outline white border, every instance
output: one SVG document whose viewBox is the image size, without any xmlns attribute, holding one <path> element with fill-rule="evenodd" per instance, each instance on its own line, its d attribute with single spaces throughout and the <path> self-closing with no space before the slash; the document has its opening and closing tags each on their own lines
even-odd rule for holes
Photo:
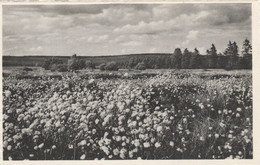
<svg viewBox="0 0 260 165">
<path fill-rule="evenodd" d="M 124 160 L 116 160 L 94 161 L 33 161 L 3 161 L 2 142 L 2 126 L 0 127 L 0 165 L 3 164 L 9 165 L 16 164 L 36 164 L 43 165 L 47 164 L 51 165 L 62 164 L 84 164 L 88 163 L 93 164 L 107 164 L 111 165 L 118 164 L 146 164 L 157 165 L 158 163 L 170 165 L 171 164 L 180 164 L 184 165 L 189 164 L 200 165 L 204 164 L 209 165 L 214 164 L 228 165 L 233 164 L 240 165 L 244 164 L 251 165 L 260 165 L 260 134 L 259 130 L 260 122 L 260 110 L 258 110 L 260 106 L 260 48 L 259 50 L 260 42 L 260 8 L 259 1 L 255 0 L 242 1 L 238 0 L 231 0 L 227 1 L 223 0 L 215 1 L 217 0 L 208 1 L 210 0 L 181 0 L 183 1 L 175 0 L 166 0 L 162 1 L 150 0 L 148 3 L 144 0 L 114 0 L 106 1 L 98 0 L 100 1 L 91 0 L 67 2 L 55 2 L 47 0 L 44 2 L 14 2 L 6 2 L 6 0 L 1 0 L 4 2 L 0 2 L 0 14 L 1 12 L 0 23 L 1 26 L 0 31 L 0 37 L 2 41 L 2 37 L 2 5 L 48 5 L 46 4 L 55 5 L 57 4 L 62 5 L 87 4 L 148 4 L 173 4 L 196 3 L 252 3 L 252 35 L 253 57 L 253 118 L 253 153 L 254 155 L 252 160 L 186 160 Z M 0 115 L 0 121 L 2 125 L 2 106 L 1 105 Z M 1 42 L 0 47 L 0 51 L 2 55 L 2 42 Z M 1 66 L 0 70 L 2 71 L 2 57 L 0 60 Z M 2 95 L 1 93 L 0 98 L 1 98 L 0 105 L 2 104 Z M 0 78 L 1 80 L 0 85 L 2 82 L 2 73 Z M 0 92 L 2 93 L 2 86 Z"/>
</svg>

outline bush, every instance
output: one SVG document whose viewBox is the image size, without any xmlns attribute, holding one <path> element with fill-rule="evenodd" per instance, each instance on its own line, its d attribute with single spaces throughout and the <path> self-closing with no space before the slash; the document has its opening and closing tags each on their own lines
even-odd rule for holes
<svg viewBox="0 0 260 165">
<path fill-rule="evenodd" d="M 145 64 L 142 62 L 140 63 L 138 63 L 135 68 L 135 69 L 140 70 L 145 70 L 146 68 Z"/>
<path fill-rule="evenodd" d="M 106 64 L 103 63 L 99 65 L 99 69 L 102 71 L 106 70 L 105 69 Z"/>
<path fill-rule="evenodd" d="M 91 61 L 86 61 L 85 64 L 86 69 L 87 68 L 94 69 L 95 68 L 95 64 Z"/>
<path fill-rule="evenodd" d="M 225 66 L 225 70 L 228 71 L 232 70 L 233 69 L 230 65 L 226 65 L 228 66 Z"/>
<path fill-rule="evenodd" d="M 25 71 L 33 71 L 33 69 L 32 68 L 28 68 L 26 67 L 22 69 Z"/>
<path fill-rule="evenodd" d="M 62 64 L 63 62 L 61 60 L 53 58 L 49 59 L 46 59 L 43 64 L 42 67 L 46 70 L 50 70 L 52 66 L 52 65 L 57 64 Z"/>
<path fill-rule="evenodd" d="M 116 62 L 112 61 L 112 62 L 107 63 L 105 67 L 105 70 L 113 71 L 117 71 L 119 69 Z"/>
<path fill-rule="evenodd" d="M 67 65 L 60 64 L 58 65 L 57 66 L 57 71 L 62 72 L 67 72 L 68 70 Z"/>
<path fill-rule="evenodd" d="M 77 59 L 71 59 L 70 61 L 69 59 L 68 66 L 68 70 L 72 70 L 73 71 L 85 68 L 85 62 L 83 60 Z"/>
</svg>

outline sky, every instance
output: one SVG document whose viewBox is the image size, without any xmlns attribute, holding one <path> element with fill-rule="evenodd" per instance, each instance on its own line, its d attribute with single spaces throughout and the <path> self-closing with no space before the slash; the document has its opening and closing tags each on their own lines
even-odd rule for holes
<svg viewBox="0 0 260 165">
<path fill-rule="evenodd" d="M 70 56 L 74 54 L 82 56 L 115 55 L 141 53 L 173 53 L 175 48 L 188 49 L 192 52 L 196 46 L 202 55 L 210 48 L 212 43 L 216 46 L 218 52 L 223 52 L 227 46 L 229 41 L 236 41 L 240 49 L 245 38 L 252 39 L 251 4 L 112 4 L 102 4 L 97 5 L 3 5 L 3 55 L 13 55 L 17 56 L 26 55 L 55 55 Z"/>
</svg>

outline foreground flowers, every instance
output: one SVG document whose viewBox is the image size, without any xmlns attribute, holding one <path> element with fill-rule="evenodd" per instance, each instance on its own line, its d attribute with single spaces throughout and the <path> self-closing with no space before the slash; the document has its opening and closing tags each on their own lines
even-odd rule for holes
<svg viewBox="0 0 260 165">
<path fill-rule="evenodd" d="M 180 75 L 168 73 L 149 78 L 135 79 L 129 78 L 130 76 L 108 80 L 99 79 L 63 76 L 62 81 L 44 78 L 37 80 L 7 78 L 3 80 L 3 109 L 4 139 L 3 143 L 4 151 L 4 159 L 8 160 L 27 159 L 76 159 L 80 160 L 91 159 L 176 159 L 184 158 L 189 159 L 201 158 L 205 159 L 242 158 L 252 158 L 252 95 L 251 76 L 246 75 L 236 78 L 208 79 L 202 78 L 198 75 L 186 75 L 189 79 L 183 78 L 184 74 Z"/>
</svg>

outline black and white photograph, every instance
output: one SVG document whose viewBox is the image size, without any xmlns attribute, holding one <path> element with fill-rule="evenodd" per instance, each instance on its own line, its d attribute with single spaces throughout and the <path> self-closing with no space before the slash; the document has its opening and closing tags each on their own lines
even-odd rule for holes
<svg viewBox="0 0 260 165">
<path fill-rule="evenodd" d="M 109 160 L 180 160 L 254 159 L 253 126 L 253 84 L 252 73 L 253 55 L 252 4 L 248 3 L 127 3 L 57 4 L 2 4 L 2 148 L 3 160 Z"/>
</svg>

